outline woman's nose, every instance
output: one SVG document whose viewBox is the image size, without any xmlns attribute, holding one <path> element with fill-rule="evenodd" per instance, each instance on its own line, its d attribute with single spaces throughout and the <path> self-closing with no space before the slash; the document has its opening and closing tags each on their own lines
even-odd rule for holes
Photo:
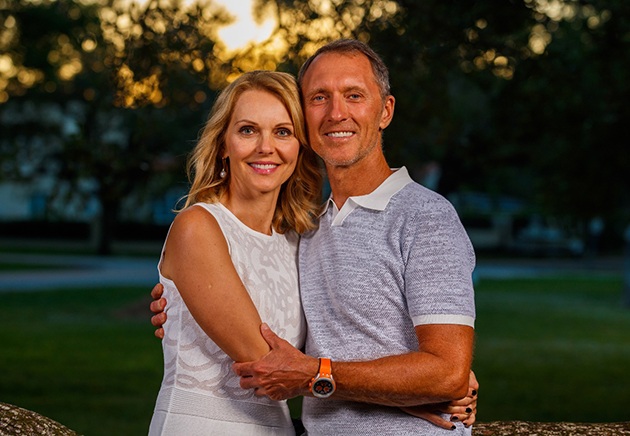
<svg viewBox="0 0 630 436">
<path fill-rule="evenodd" d="M 273 142 L 274 140 L 271 134 L 262 134 L 257 144 L 257 151 L 262 154 L 272 154 L 275 148 Z"/>
</svg>

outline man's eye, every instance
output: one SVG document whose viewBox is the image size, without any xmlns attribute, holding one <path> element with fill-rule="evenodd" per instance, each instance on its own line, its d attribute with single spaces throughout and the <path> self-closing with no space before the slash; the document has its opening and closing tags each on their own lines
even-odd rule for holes
<svg viewBox="0 0 630 436">
<path fill-rule="evenodd" d="M 354 100 L 359 99 L 360 99 L 361 96 L 358 94 L 353 94 L 349 95 L 349 98 Z"/>
<path fill-rule="evenodd" d="M 313 101 L 322 101 L 324 100 L 324 96 L 319 95 L 314 97 L 313 96 Z"/>
</svg>

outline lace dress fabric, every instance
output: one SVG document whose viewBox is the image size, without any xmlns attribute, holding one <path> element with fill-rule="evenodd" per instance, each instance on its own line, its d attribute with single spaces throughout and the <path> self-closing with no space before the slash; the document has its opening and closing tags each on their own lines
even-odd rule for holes
<svg viewBox="0 0 630 436">
<path fill-rule="evenodd" d="M 160 281 L 164 286 L 164 295 L 167 299 L 165 333 L 163 342 L 164 360 L 164 375 L 149 432 L 150 435 L 244 435 L 293 435 L 294 431 L 286 402 L 278 402 L 254 396 L 253 391 L 240 389 L 238 378 L 231 369 L 232 361 L 205 333 L 192 317 L 173 282 L 160 274 Z M 297 235 L 292 233 L 265 235 L 248 228 L 221 204 L 198 203 L 194 206 L 202 207 L 215 217 L 225 236 L 233 263 L 261 316 L 277 334 L 297 347 L 303 347 L 306 328 L 300 301 L 297 271 Z"/>
</svg>

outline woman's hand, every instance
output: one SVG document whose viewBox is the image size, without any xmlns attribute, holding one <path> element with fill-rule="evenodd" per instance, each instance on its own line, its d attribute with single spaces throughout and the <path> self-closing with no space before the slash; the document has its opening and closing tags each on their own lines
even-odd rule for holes
<svg viewBox="0 0 630 436">
<path fill-rule="evenodd" d="M 163 291 L 163 285 L 158 283 L 154 287 L 151 292 L 151 296 L 153 300 L 150 304 L 150 309 L 154 314 L 151 318 L 151 324 L 157 328 L 154 333 L 157 338 L 162 339 L 164 338 L 164 333 L 163 324 L 167 321 L 167 316 L 164 310 L 166 306 L 166 299 L 162 297 Z"/>
<path fill-rule="evenodd" d="M 467 427 L 473 425 L 476 420 L 477 405 L 479 384 L 473 371 L 471 370 L 469 378 L 469 390 L 467 396 L 461 399 L 447 403 L 430 404 L 407 407 L 403 407 L 400 409 L 409 414 L 426 420 L 441 428 L 450 429 L 454 429 L 454 422 L 461 422 Z M 446 420 L 441 416 L 444 414 L 451 414 L 450 421 Z"/>
</svg>

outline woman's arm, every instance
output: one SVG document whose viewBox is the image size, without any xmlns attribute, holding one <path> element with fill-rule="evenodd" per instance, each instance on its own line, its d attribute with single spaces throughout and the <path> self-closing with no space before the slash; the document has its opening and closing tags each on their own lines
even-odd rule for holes
<svg viewBox="0 0 630 436">
<path fill-rule="evenodd" d="M 247 291 L 233 265 L 225 238 L 215 218 L 205 209 L 198 207 L 191 207 L 178 215 L 175 219 L 169 234 L 160 268 L 162 275 L 175 283 L 191 314 L 207 335 L 228 355 L 236 362 L 256 360 L 268 352 L 270 348 L 260 334 L 261 318 Z"/>
</svg>

